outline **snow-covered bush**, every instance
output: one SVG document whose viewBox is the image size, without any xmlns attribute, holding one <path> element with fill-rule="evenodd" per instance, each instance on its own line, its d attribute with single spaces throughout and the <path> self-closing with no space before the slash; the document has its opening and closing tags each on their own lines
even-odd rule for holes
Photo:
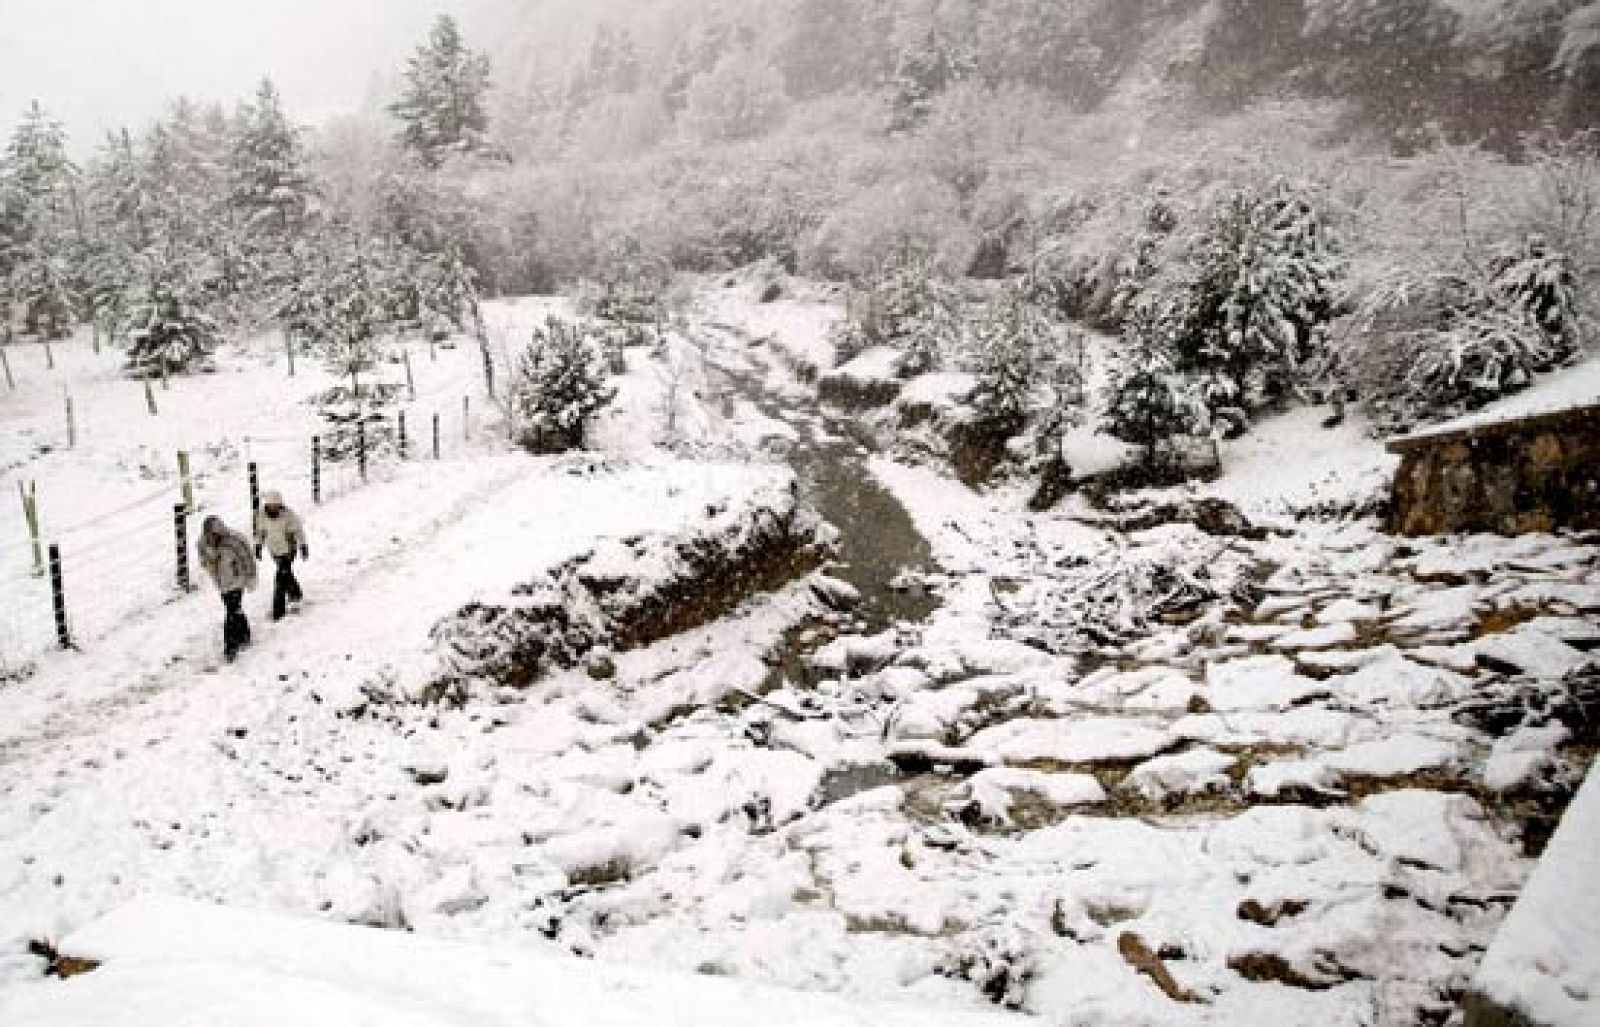
<svg viewBox="0 0 1600 1027">
<path fill-rule="evenodd" d="M 1194 372 L 1212 383 L 1207 392 L 1208 405 L 1214 413 L 1230 407 L 1249 414 L 1288 396 L 1299 383 L 1302 371 L 1325 347 L 1334 301 L 1334 286 L 1344 270 L 1332 232 L 1308 192 L 1280 183 L 1266 190 L 1232 189 L 1211 205 L 1204 230 L 1191 242 L 1180 284 L 1181 301 L 1167 309 L 1182 312 L 1173 339 L 1177 369 Z"/>
<path fill-rule="evenodd" d="M 927 262 L 910 257 L 885 264 L 850 303 L 850 316 L 838 324 L 833 341 L 843 362 L 874 346 L 888 346 L 899 352 L 894 371 L 907 379 L 941 368 L 959 343 L 961 330 L 958 294 Z"/>
<path fill-rule="evenodd" d="M 1143 449 L 1146 467 L 1162 464 L 1163 450 L 1170 455 L 1178 441 L 1204 433 L 1211 423 L 1210 408 L 1195 378 L 1178 371 L 1175 365 L 1171 337 L 1172 314 L 1152 302 L 1141 303 L 1132 314 L 1124 335 L 1125 349 L 1114 366 L 1105 398 L 1101 432 Z"/>
<path fill-rule="evenodd" d="M 617 391 L 608 384 L 608 368 L 602 336 L 578 324 L 551 317 L 543 327 L 535 330 L 531 345 L 517 358 L 513 375 L 510 400 L 519 440 L 533 452 L 562 452 L 583 446 L 586 428 L 594 415 L 613 400 Z"/>
<path fill-rule="evenodd" d="M 585 283 L 578 296 L 580 309 L 597 317 L 627 323 L 657 323 L 666 316 L 674 278 L 670 264 L 648 251 L 635 236 L 621 236 L 609 241 L 601 254 L 594 279 Z"/>
<path fill-rule="evenodd" d="M 1028 985 L 1038 973 L 1038 952 L 1041 942 L 1026 930 L 1013 924 L 999 924 L 980 928 L 962 935 L 953 941 L 935 969 L 940 975 L 968 981 L 993 1003 L 1008 1009 L 1020 1010 L 1024 1007 Z"/>
<path fill-rule="evenodd" d="M 188 372 L 202 364 L 220 343 L 220 337 L 214 322 L 172 293 L 158 291 L 147 302 L 132 306 L 126 315 L 127 367 L 129 371 L 144 377 Z"/>
<path fill-rule="evenodd" d="M 968 364 L 977 381 L 969 400 L 985 426 L 1009 438 L 1031 425 L 1044 449 L 1079 421 L 1082 397 L 1081 346 L 1067 345 L 1043 310 L 1018 289 L 1010 289 L 996 302 L 986 305 L 970 320 L 968 339 Z"/>
<path fill-rule="evenodd" d="M 1530 384 L 1534 375 L 1556 367 L 1582 348 L 1583 321 L 1572 267 L 1564 254 L 1551 251 L 1541 238 L 1531 238 L 1517 246 L 1504 248 L 1483 267 L 1461 261 L 1457 267 L 1396 269 L 1365 297 L 1354 321 L 1355 341 L 1343 371 L 1384 426 L 1399 427 L 1472 409 Z"/>
</svg>

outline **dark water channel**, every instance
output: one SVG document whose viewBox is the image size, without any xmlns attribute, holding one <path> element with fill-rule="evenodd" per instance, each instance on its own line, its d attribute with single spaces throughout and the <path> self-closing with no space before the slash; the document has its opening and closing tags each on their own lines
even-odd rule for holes
<svg viewBox="0 0 1600 1027">
<path fill-rule="evenodd" d="M 936 569 L 930 547 L 916 529 L 904 507 L 873 476 L 867 466 L 871 445 L 870 436 L 846 413 L 825 412 L 809 389 L 806 398 L 787 397 L 770 387 L 760 368 L 747 369 L 713 362 L 713 377 L 734 396 L 751 402 L 761 413 L 794 429 L 795 438 L 784 443 L 783 457 L 798 477 L 803 502 L 838 530 L 838 561 L 828 572 L 855 587 L 862 595 L 854 630 L 873 633 L 897 624 L 923 621 L 938 605 L 938 600 L 923 587 L 919 575 Z M 741 336 L 726 333 L 733 345 L 749 345 Z"/>
<path fill-rule="evenodd" d="M 861 601 L 844 624 L 806 624 L 789 632 L 774 654 L 767 689 L 816 680 L 807 660 L 825 642 L 841 633 L 873 633 L 921 622 L 939 606 L 939 598 L 924 587 L 921 576 L 936 569 L 928 541 L 918 532 L 904 507 L 875 479 L 867 465 L 874 444 L 870 432 L 847 412 L 824 409 L 812 390 L 788 390 L 786 394 L 773 387 L 756 360 L 754 367 L 711 362 L 714 382 L 726 390 L 725 401 L 747 400 L 766 416 L 787 425 L 795 434 L 781 445 L 782 458 L 796 472 L 803 502 L 837 529 L 837 562 L 829 566 L 828 573 L 859 590 Z M 819 805 L 828 805 L 864 791 L 908 780 L 893 764 L 886 761 L 828 768 L 813 799 Z M 733 346 L 749 346 L 748 340 L 736 333 L 724 333 Z"/>
</svg>

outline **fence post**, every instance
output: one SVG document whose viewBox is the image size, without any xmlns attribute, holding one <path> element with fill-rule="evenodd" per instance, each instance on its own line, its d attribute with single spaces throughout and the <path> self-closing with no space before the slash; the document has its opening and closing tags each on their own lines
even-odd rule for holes
<svg viewBox="0 0 1600 1027">
<path fill-rule="evenodd" d="M 59 544 L 50 544 L 49 549 L 52 602 L 57 639 L 61 648 L 72 648 L 72 639 L 68 623 L 64 593 L 64 585 Z"/>
<path fill-rule="evenodd" d="M 101 325 L 99 313 L 96 310 L 91 316 L 93 347 L 93 351 L 95 355 L 99 355 L 101 351 Z"/>
<path fill-rule="evenodd" d="M 286 325 L 283 329 L 284 346 L 287 360 L 287 369 L 288 377 L 295 377 L 295 358 L 294 354 L 292 330 Z"/>
<path fill-rule="evenodd" d="M 193 482 L 190 469 L 190 460 L 188 452 L 179 450 L 177 454 L 177 459 L 181 488 L 185 507 L 191 512 L 195 510 Z"/>
<path fill-rule="evenodd" d="M 402 353 L 408 391 L 409 399 L 414 402 L 416 398 L 416 392 L 411 359 L 409 349 L 403 349 Z"/>
<path fill-rule="evenodd" d="M 319 505 L 322 500 L 320 442 L 319 436 L 312 436 L 312 455 L 311 478 L 313 501 Z"/>
<path fill-rule="evenodd" d="M 36 482 L 29 482 L 25 488 L 20 479 L 17 483 L 29 532 L 34 568 L 32 573 L 36 576 L 44 576 L 45 570 L 39 523 Z"/>
<path fill-rule="evenodd" d="M 170 390 L 169 368 L 167 360 L 163 357 L 159 362 L 159 366 L 162 385 L 163 390 Z"/>
<path fill-rule="evenodd" d="M 440 415 L 436 410 L 432 416 L 432 456 L 435 461 L 440 460 Z"/>
<path fill-rule="evenodd" d="M 16 385 L 11 368 L 7 351 L 8 347 L 0 343 L 0 367 L 3 367 L 5 377 L 9 391 L 15 391 Z"/>
<path fill-rule="evenodd" d="M 356 423 L 357 431 L 357 448 L 359 476 L 364 485 L 367 481 L 367 447 L 366 424 L 365 419 L 358 419 Z"/>
<path fill-rule="evenodd" d="M 55 370 L 55 363 L 53 353 L 53 348 L 49 339 L 44 340 L 44 347 L 47 360 L 47 370 Z"/>
<path fill-rule="evenodd" d="M 470 396 L 463 396 L 463 411 L 462 420 L 464 441 L 470 439 Z"/>
<path fill-rule="evenodd" d="M 73 403 L 70 393 L 64 391 L 64 399 L 68 438 L 68 449 L 76 448 L 76 428 Z"/>
<path fill-rule="evenodd" d="M 183 504 L 174 504 L 173 512 L 174 518 L 174 536 L 176 567 L 176 580 L 178 588 L 186 593 L 192 589 L 188 556 L 187 527 L 187 511 Z"/>
<path fill-rule="evenodd" d="M 431 330 L 428 334 L 428 339 L 430 351 L 430 362 L 437 362 L 437 343 L 433 336 Z"/>
<path fill-rule="evenodd" d="M 158 416 L 159 411 L 153 390 L 150 382 L 150 378 L 147 374 L 143 379 L 143 386 L 148 412 L 152 416 Z"/>
<path fill-rule="evenodd" d="M 495 383 L 493 361 L 486 337 L 480 334 L 479 340 L 486 382 L 486 393 L 491 399 L 495 397 Z"/>
<path fill-rule="evenodd" d="M 408 445 L 407 420 L 405 410 L 400 410 L 397 414 L 398 446 L 399 457 L 403 462 L 408 456 Z"/>
<path fill-rule="evenodd" d="M 260 501 L 260 494 L 258 470 L 257 462 L 252 461 L 247 464 L 251 515 L 251 531 L 255 531 L 255 526 L 259 519 Z"/>
</svg>

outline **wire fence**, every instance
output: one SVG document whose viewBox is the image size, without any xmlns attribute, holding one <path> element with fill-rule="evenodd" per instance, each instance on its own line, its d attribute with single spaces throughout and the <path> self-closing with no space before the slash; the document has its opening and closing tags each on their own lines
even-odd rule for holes
<svg viewBox="0 0 1600 1027">
<path fill-rule="evenodd" d="M 481 424 L 481 396 L 462 395 L 458 401 L 405 407 L 381 414 L 369 412 L 315 434 L 260 434 L 237 437 L 198 453 L 174 454 L 179 473 L 160 484 L 63 523 L 40 513 L 42 496 L 19 481 L 20 514 L 9 515 L 23 530 L 0 532 L 0 684 L 28 675 L 38 658 L 53 649 L 86 649 L 119 627 L 156 608 L 178 601 L 206 584 L 195 552 L 202 521 L 210 514 L 220 514 L 232 525 L 248 532 L 265 489 L 285 492 L 295 503 L 330 504 L 371 484 L 393 478 L 404 463 L 470 459 Z"/>
</svg>

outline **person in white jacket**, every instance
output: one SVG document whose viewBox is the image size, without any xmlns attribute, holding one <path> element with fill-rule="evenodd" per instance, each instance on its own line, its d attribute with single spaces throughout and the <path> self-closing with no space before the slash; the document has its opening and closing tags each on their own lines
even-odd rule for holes
<svg viewBox="0 0 1600 1027">
<path fill-rule="evenodd" d="M 271 616 L 274 621 L 282 619 L 289 603 L 299 604 L 304 596 L 293 570 L 295 558 L 306 559 L 310 555 L 303 525 L 298 515 L 285 505 L 281 492 L 268 490 L 263 496 L 262 507 L 257 516 L 255 527 L 256 556 L 260 556 L 264 546 L 276 564 Z"/>
</svg>

